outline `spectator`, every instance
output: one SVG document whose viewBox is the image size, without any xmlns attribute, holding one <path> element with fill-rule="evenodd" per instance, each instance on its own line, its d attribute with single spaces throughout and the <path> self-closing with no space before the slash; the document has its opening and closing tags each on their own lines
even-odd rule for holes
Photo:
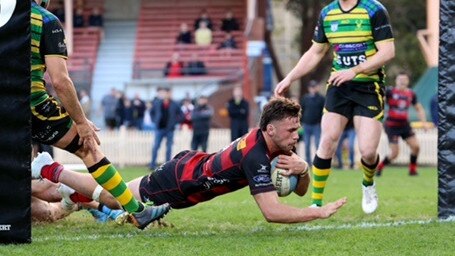
<svg viewBox="0 0 455 256">
<path fill-rule="evenodd" d="M 83 10 L 82 8 L 77 8 L 74 14 L 73 21 L 73 26 L 76 28 L 80 28 L 85 26 L 85 21 L 84 17 Z"/>
<path fill-rule="evenodd" d="M 345 145 L 345 141 L 347 138 L 348 144 L 349 162 L 349 169 L 354 169 L 355 165 L 355 138 L 356 136 L 354 127 L 352 121 L 349 121 L 344 130 L 340 138 L 336 151 L 336 155 L 338 162 L 338 166 L 339 170 L 344 168 L 343 153 L 343 149 Z"/>
<path fill-rule="evenodd" d="M 211 30 L 213 29 L 213 24 L 210 18 L 209 17 L 208 13 L 206 9 L 202 9 L 200 14 L 199 18 L 196 19 L 194 25 L 194 30 L 196 30 L 200 28 L 201 24 L 201 22 L 205 22 L 207 28 Z"/>
<path fill-rule="evenodd" d="M 303 96 L 300 103 L 303 111 L 302 116 L 302 125 L 304 130 L 305 154 L 306 160 L 310 166 L 312 165 L 311 148 L 311 139 L 314 138 L 314 144 L 316 149 L 318 148 L 321 132 L 321 122 L 323 111 L 325 98 L 319 93 L 320 88 L 317 82 L 313 80 L 309 82 L 308 87 L 308 94 Z"/>
<path fill-rule="evenodd" d="M 436 127 L 437 125 L 438 127 L 438 122 L 439 118 L 438 113 L 439 109 L 438 100 L 438 93 L 436 93 L 431 99 L 430 104 L 430 108 L 432 121 Z"/>
<path fill-rule="evenodd" d="M 59 0 L 61 1 L 58 1 L 56 7 L 52 12 L 63 24 L 65 21 L 65 15 L 64 4 L 63 0 Z"/>
<path fill-rule="evenodd" d="M 152 150 L 152 159 L 150 165 L 151 171 L 157 167 L 157 157 L 159 148 L 163 138 L 166 138 L 166 161 L 170 160 L 171 156 L 174 134 L 174 130 L 176 125 L 181 122 L 182 118 L 182 113 L 180 107 L 176 102 L 172 100 L 170 88 L 163 88 L 163 99 L 158 98 L 153 102 L 152 111 L 152 121 L 156 124 L 157 128 L 155 132 L 155 136 L 154 143 Z"/>
<path fill-rule="evenodd" d="M 103 111 L 105 124 L 108 129 L 112 130 L 117 126 L 116 121 L 116 111 L 118 99 L 117 98 L 117 90 L 114 88 L 112 88 L 110 94 L 105 95 L 102 100 L 102 103 L 101 101 Z"/>
<path fill-rule="evenodd" d="M 91 13 L 89 17 L 89 26 L 96 27 L 103 27 L 104 19 L 101 13 L 99 8 L 97 7 L 93 7 Z"/>
<path fill-rule="evenodd" d="M 79 93 L 79 97 L 80 103 L 83 109 L 85 116 L 89 119 L 90 119 L 91 105 L 91 101 L 89 96 L 86 90 L 82 89 Z"/>
<path fill-rule="evenodd" d="M 180 27 L 180 31 L 177 37 L 176 42 L 178 44 L 191 44 L 192 42 L 192 36 L 191 31 L 189 31 L 187 23 L 181 23 Z"/>
<path fill-rule="evenodd" d="M 125 103 L 126 97 L 124 93 L 120 91 L 117 91 L 117 97 L 116 116 L 116 127 L 118 128 L 122 125 L 123 125 L 125 118 Z"/>
<path fill-rule="evenodd" d="M 205 65 L 203 61 L 199 60 L 198 55 L 195 53 L 193 53 L 191 59 L 188 63 L 186 69 L 186 73 L 189 75 L 203 75 L 207 74 L 207 71 Z"/>
<path fill-rule="evenodd" d="M 207 27 L 207 23 L 203 21 L 200 22 L 200 26 L 195 32 L 195 43 L 200 46 L 207 46 L 211 44 L 212 42 L 212 31 Z"/>
<path fill-rule="evenodd" d="M 236 42 L 234 38 L 230 32 L 228 32 L 225 34 L 225 38 L 223 42 L 222 41 L 218 48 L 219 49 L 237 49 L 237 47 Z"/>
<path fill-rule="evenodd" d="M 192 129 L 192 124 L 191 115 L 194 109 L 194 104 L 193 106 L 191 98 L 185 98 L 182 102 L 181 110 L 183 114 L 183 120 L 181 124 L 181 128 L 184 129 Z"/>
<path fill-rule="evenodd" d="M 141 98 L 139 93 L 136 93 L 132 101 L 133 115 L 133 120 L 134 126 L 139 130 L 143 129 L 142 128 L 142 124 L 144 119 L 144 114 L 146 109 L 146 105 L 144 101 Z"/>
<path fill-rule="evenodd" d="M 228 101 L 227 108 L 231 123 L 230 122 L 231 134 L 231 142 L 238 138 L 242 136 L 248 132 L 249 105 L 247 101 L 243 98 L 243 94 L 242 87 L 238 86 L 233 89 L 233 98 Z"/>
<path fill-rule="evenodd" d="M 202 151 L 207 152 L 207 144 L 210 128 L 210 124 L 214 111 L 212 107 L 208 105 L 208 98 L 205 96 L 200 96 L 197 105 L 194 109 L 192 113 L 191 118 L 193 126 L 193 135 L 191 143 L 191 150 L 198 150 L 199 147 L 201 147 Z"/>
<path fill-rule="evenodd" d="M 227 32 L 235 31 L 239 30 L 239 24 L 237 20 L 233 15 L 232 11 L 230 10 L 229 9 L 226 13 L 225 18 L 222 19 L 222 21 L 221 30 Z"/>
<path fill-rule="evenodd" d="M 180 55 L 176 52 L 172 54 L 171 61 L 167 62 L 164 72 L 164 75 L 171 78 L 174 77 L 179 77 L 183 76 L 183 68 L 184 64 L 183 63 L 180 59 Z"/>
<path fill-rule="evenodd" d="M 135 127 L 134 118 L 134 108 L 133 108 L 131 100 L 126 97 L 124 97 L 123 100 L 123 105 L 122 112 L 123 110 L 122 117 L 122 125 L 129 129 L 133 128 Z"/>
<path fill-rule="evenodd" d="M 142 125 L 141 130 L 146 131 L 155 131 L 156 127 L 155 123 L 153 123 L 151 115 L 152 107 L 152 103 L 148 101 L 148 102 L 145 103 L 146 108 L 145 109 Z"/>
</svg>

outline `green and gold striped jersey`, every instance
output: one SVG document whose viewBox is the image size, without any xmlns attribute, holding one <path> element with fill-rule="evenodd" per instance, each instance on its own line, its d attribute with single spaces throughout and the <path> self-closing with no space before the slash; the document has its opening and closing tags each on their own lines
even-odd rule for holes
<svg viewBox="0 0 455 256">
<path fill-rule="evenodd" d="M 342 10 L 340 5 L 339 0 L 335 0 L 324 8 L 321 12 L 314 36 L 313 41 L 317 43 L 328 43 L 332 46 L 334 55 L 332 72 L 338 71 L 351 68 L 365 61 L 373 56 L 377 53 L 376 42 L 388 40 L 394 40 L 392 30 L 387 11 L 383 5 L 375 0 L 359 0 L 356 6 L 350 10 Z M 365 82 L 369 83 L 374 82 L 384 83 L 384 67 L 382 67 L 375 72 L 368 74 L 359 74 L 351 81 L 356 82 Z"/>
<path fill-rule="evenodd" d="M 45 56 L 49 56 L 52 55 L 67 58 L 67 50 L 63 28 L 57 17 L 45 9 L 41 7 L 33 1 L 31 1 L 31 108 L 45 101 L 49 96 L 46 90 L 45 85 L 44 74 L 46 70 L 45 61 Z"/>
</svg>

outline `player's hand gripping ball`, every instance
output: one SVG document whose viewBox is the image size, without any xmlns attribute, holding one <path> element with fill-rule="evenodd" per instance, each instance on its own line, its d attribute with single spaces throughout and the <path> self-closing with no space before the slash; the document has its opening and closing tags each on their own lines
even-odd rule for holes
<svg viewBox="0 0 455 256">
<path fill-rule="evenodd" d="M 285 176 L 281 173 L 285 171 L 284 170 L 276 167 L 277 162 L 279 158 L 275 158 L 271 163 L 271 176 L 272 182 L 276 189 L 278 194 L 278 196 L 283 197 L 288 195 L 292 193 L 297 187 L 298 180 L 298 176 L 296 175 Z"/>
</svg>

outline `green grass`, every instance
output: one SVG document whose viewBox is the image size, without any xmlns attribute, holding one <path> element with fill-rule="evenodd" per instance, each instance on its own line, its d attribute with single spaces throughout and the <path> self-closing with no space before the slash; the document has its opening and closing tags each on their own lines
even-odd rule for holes
<svg viewBox="0 0 455 256">
<path fill-rule="evenodd" d="M 453 240 L 455 222 L 441 222 L 437 220 L 437 176 L 435 168 L 421 168 L 419 177 L 409 177 L 405 168 L 390 168 L 385 170 L 382 177 L 376 179 L 380 202 L 377 212 L 371 215 L 365 215 L 361 209 L 361 173 L 357 171 L 334 171 L 329 179 L 325 194 L 327 202 L 343 196 L 348 196 L 348 204 L 330 219 L 315 221 L 303 224 L 284 225 L 266 223 L 247 188 L 215 199 L 188 209 L 172 211 L 165 219 L 173 224 L 175 228 L 157 228 L 140 231 L 129 225 L 117 226 L 113 223 L 97 224 L 86 211 L 77 212 L 65 219 L 53 224 L 33 224 L 33 243 L 29 245 L 0 246 L 0 255 L 244 255 L 453 255 L 455 247 Z M 283 202 L 296 206 L 304 207 L 310 204 L 309 195 L 302 197 L 291 195 L 282 199 Z M 126 180 L 146 173 L 145 169 L 137 168 L 129 168 L 121 171 Z"/>
</svg>

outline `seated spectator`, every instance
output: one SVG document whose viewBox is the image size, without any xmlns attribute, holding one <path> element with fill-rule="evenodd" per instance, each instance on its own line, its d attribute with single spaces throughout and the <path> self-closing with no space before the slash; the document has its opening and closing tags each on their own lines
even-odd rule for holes
<svg viewBox="0 0 455 256">
<path fill-rule="evenodd" d="M 167 77 L 179 77 L 183 76 L 183 66 L 184 66 L 182 61 L 180 61 L 180 56 L 178 53 L 174 53 L 171 58 L 171 61 L 167 62 L 164 72 L 164 75 Z"/>
<path fill-rule="evenodd" d="M 195 32 L 195 43 L 200 46 L 207 46 L 211 44 L 212 42 L 212 32 L 207 26 L 206 22 L 202 21 L 200 22 L 200 26 Z"/>
<path fill-rule="evenodd" d="M 83 14 L 83 9 L 81 8 L 77 8 L 74 14 L 73 21 L 73 26 L 76 28 L 84 27 L 85 26 L 85 22 Z"/>
<path fill-rule="evenodd" d="M 89 26 L 98 27 L 103 27 L 103 23 L 104 19 L 101 13 L 99 8 L 98 7 L 94 7 L 89 17 Z"/>
<path fill-rule="evenodd" d="M 226 15 L 224 19 L 222 19 L 222 21 L 221 30 L 227 32 L 235 31 L 239 30 L 239 24 L 236 18 L 232 16 L 234 15 L 233 14 L 231 10 L 230 10 L 226 12 Z"/>
<path fill-rule="evenodd" d="M 191 59 L 188 63 L 186 69 L 186 74 L 191 75 L 203 75 L 207 74 L 207 71 L 205 65 L 203 61 L 199 60 L 198 56 L 195 52 L 194 55 L 193 53 Z"/>
<path fill-rule="evenodd" d="M 203 21 L 206 23 L 206 27 L 211 30 L 213 29 L 213 24 L 210 18 L 209 17 L 208 13 L 206 9 L 202 9 L 199 18 L 196 19 L 194 25 L 194 30 L 197 30 L 201 25 L 201 21 Z"/>
<path fill-rule="evenodd" d="M 237 46 L 235 40 L 232 35 L 232 34 L 228 32 L 228 33 L 225 34 L 225 38 L 223 42 L 222 41 L 218 48 L 219 49 L 237 49 Z"/>
<path fill-rule="evenodd" d="M 185 23 L 181 23 L 180 27 L 180 31 L 177 37 L 176 42 L 178 44 L 191 44 L 192 42 L 192 37 L 191 33 L 188 28 L 188 25 Z"/>
</svg>

